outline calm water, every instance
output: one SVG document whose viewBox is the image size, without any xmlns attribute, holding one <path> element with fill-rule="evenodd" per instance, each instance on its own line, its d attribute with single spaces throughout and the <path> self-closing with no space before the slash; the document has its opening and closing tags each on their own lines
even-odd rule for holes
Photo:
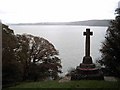
<svg viewBox="0 0 120 90">
<path fill-rule="evenodd" d="M 84 35 L 83 37 L 83 32 L 87 29 L 85 28 L 90 28 L 93 32 L 93 36 L 91 36 L 91 55 L 93 59 L 93 63 L 94 62 L 99 58 L 101 54 L 100 54 L 99 50 L 101 46 L 101 42 L 104 41 L 104 37 L 107 29 L 107 27 L 97 27 L 79 26 L 60 26 L 54 25 L 56 26 L 51 26 L 33 25 L 25 25 L 21 26 L 15 25 L 11 25 L 10 28 L 14 30 L 15 34 L 21 34 L 26 33 L 41 37 L 42 37 L 50 41 L 55 47 L 59 52 L 62 63 L 63 69 L 62 67 L 63 72 L 63 76 L 67 71 L 67 70 L 71 68 L 71 67 L 76 68 L 82 61 L 82 59 L 84 55 L 85 37 Z"/>
</svg>

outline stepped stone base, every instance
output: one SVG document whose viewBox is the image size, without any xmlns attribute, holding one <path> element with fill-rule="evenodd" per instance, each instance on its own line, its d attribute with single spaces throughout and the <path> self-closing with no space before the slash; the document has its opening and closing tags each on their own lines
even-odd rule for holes
<svg viewBox="0 0 120 90">
<path fill-rule="evenodd" d="M 78 65 L 75 72 L 74 71 L 71 77 L 71 80 L 83 80 L 81 79 L 90 80 L 104 80 L 104 78 L 101 70 L 95 67 L 95 64 L 85 64 L 81 63 L 79 67 Z"/>
</svg>

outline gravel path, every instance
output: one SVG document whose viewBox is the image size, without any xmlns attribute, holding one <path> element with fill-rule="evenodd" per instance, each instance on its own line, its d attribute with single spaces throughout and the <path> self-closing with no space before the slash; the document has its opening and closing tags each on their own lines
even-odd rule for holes
<svg viewBox="0 0 120 90">
<path fill-rule="evenodd" d="M 69 82 L 71 79 L 71 77 L 66 77 L 66 75 L 63 79 L 59 80 L 60 84 L 62 82 Z"/>
<path fill-rule="evenodd" d="M 104 80 L 107 81 L 117 81 L 117 78 L 110 76 L 104 76 Z"/>
</svg>

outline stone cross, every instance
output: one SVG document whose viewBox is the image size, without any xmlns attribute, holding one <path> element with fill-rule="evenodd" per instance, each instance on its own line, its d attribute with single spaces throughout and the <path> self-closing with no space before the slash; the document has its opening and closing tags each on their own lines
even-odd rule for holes
<svg viewBox="0 0 120 90">
<path fill-rule="evenodd" d="M 83 32 L 83 35 L 87 36 L 86 37 L 85 50 L 85 55 L 83 59 L 83 63 L 86 64 L 92 64 L 92 59 L 90 55 L 90 35 L 93 35 L 93 32 L 90 32 L 90 29 L 86 29 L 86 32 Z"/>
</svg>

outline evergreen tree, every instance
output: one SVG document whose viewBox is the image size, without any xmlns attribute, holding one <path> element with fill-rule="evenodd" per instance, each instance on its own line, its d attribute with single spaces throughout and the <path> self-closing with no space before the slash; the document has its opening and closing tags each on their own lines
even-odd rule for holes
<svg viewBox="0 0 120 90">
<path fill-rule="evenodd" d="M 106 33 L 105 40 L 102 44 L 102 46 L 101 50 L 100 50 L 102 54 L 102 58 L 99 62 L 104 65 L 106 69 L 109 73 L 110 74 L 115 76 L 119 76 L 120 74 L 120 8 L 119 8 L 115 10 L 116 12 L 116 16 L 115 20 L 112 20 L 109 27 L 108 28 Z"/>
</svg>

